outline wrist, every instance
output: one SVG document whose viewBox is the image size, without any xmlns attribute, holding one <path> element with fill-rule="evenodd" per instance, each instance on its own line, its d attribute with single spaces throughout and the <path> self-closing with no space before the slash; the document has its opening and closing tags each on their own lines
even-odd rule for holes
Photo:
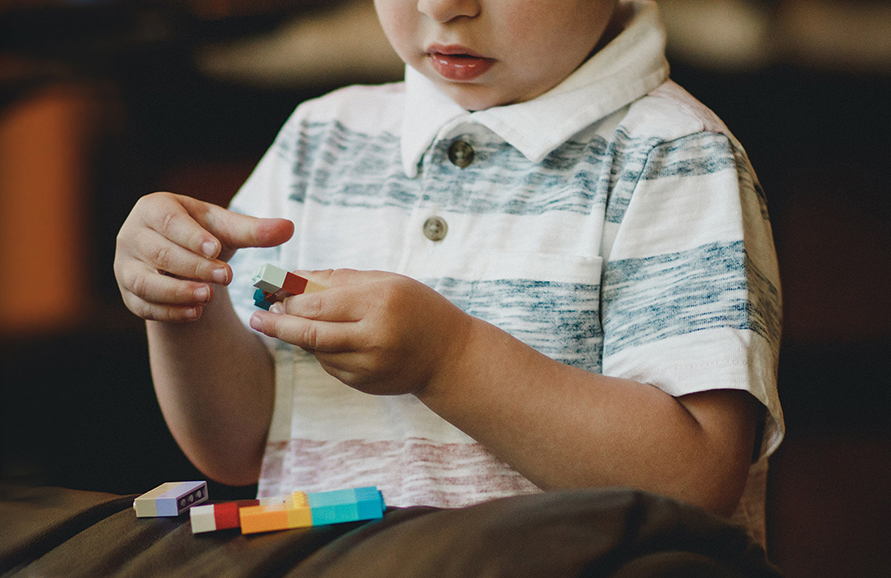
<svg viewBox="0 0 891 578">
<path fill-rule="evenodd" d="M 464 396 L 463 391 L 472 385 L 473 381 L 486 371 L 485 366 L 481 364 L 488 354 L 483 354 L 486 332 L 490 329 L 499 330 L 482 320 L 462 312 L 462 319 L 455 328 L 449 331 L 449 337 L 443 344 L 442 352 L 438 357 L 438 361 L 421 388 L 414 392 L 415 396 L 426 405 L 439 413 L 439 408 L 453 403 L 451 400 Z"/>
</svg>

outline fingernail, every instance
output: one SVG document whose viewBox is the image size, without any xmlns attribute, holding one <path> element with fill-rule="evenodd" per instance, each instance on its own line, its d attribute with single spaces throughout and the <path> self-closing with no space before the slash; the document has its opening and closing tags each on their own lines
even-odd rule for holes
<svg viewBox="0 0 891 578">
<path fill-rule="evenodd" d="M 204 303 L 208 301 L 210 297 L 210 291 L 208 287 L 201 287 L 196 289 L 194 293 L 195 300 Z"/>
<path fill-rule="evenodd" d="M 276 314 L 281 314 L 285 313 L 285 309 L 282 303 L 278 302 L 271 304 L 269 311 Z"/>
<path fill-rule="evenodd" d="M 260 331 L 262 328 L 262 324 L 259 318 L 259 314 L 254 313 L 249 320 L 250 327 L 255 330 Z"/>
<path fill-rule="evenodd" d="M 216 244 L 211 241 L 206 241 L 202 246 L 202 250 L 205 255 L 211 258 L 215 256 L 216 252 Z"/>
<path fill-rule="evenodd" d="M 217 268 L 212 273 L 212 278 L 215 283 L 221 284 L 225 284 L 228 279 L 228 274 L 226 268 Z"/>
</svg>

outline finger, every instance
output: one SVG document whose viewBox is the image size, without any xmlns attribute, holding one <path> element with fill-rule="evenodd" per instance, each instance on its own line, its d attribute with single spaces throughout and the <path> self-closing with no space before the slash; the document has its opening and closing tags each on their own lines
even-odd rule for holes
<svg viewBox="0 0 891 578">
<path fill-rule="evenodd" d="M 162 305 L 187 306 L 203 306 L 210 302 L 213 296 L 213 290 L 210 284 L 181 279 L 160 273 L 144 265 L 129 267 L 121 276 L 120 283 L 123 288 L 144 300 L 151 303 Z"/>
<path fill-rule="evenodd" d="M 343 323 L 322 321 L 289 315 L 258 311 L 251 316 L 250 323 L 252 328 L 268 336 L 273 337 L 307 350 L 330 353 L 351 351 L 356 349 L 357 338 L 356 323 L 347 322 Z"/>
<path fill-rule="evenodd" d="M 148 267 L 177 277 L 210 283 L 227 284 L 231 279 L 231 270 L 226 263 L 197 254 L 152 229 L 141 229 L 135 235 L 135 244 L 139 247 L 138 251 L 134 256 Z"/>
<path fill-rule="evenodd" d="M 311 271 L 299 270 L 293 272 L 321 285 L 331 288 L 341 286 L 365 284 L 372 283 L 393 275 L 392 273 L 387 273 L 379 271 L 373 271 L 349 269 L 330 269 L 326 270 L 315 270 Z"/>
<path fill-rule="evenodd" d="M 376 282 L 389 278 L 393 278 L 392 274 L 375 271 L 361 271 L 349 269 L 306 271 L 298 270 L 294 273 L 326 288 L 324 291 L 310 292 L 283 299 L 284 310 L 280 312 L 316 320 L 341 322 L 348 321 L 360 321 L 374 308 L 380 306 L 381 301 L 379 293 L 383 286 Z"/>
<path fill-rule="evenodd" d="M 352 322 L 361 321 L 368 309 L 369 305 L 365 296 L 348 288 L 339 287 L 337 288 L 330 288 L 323 291 L 302 294 L 288 297 L 273 306 L 272 311 L 310 320 L 330 322 Z"/>
<path fill-rule="evenodd" d="M 201 316 L 203 312 L 203 307 L 196 306 L 165 305 L 161 304 L 151 303 L 139 298 L 132 294 L 124 295 L 124 301 L 126 305 L 134 314 L 143 319 L 147 320 L 165 322 L 176 322 L 183 323 L 198 320 Z"/>
<path fill-rule="evenodd" d="M 202 205 L 210 205 L 201 201 L 170 193 L 155 193 L 138 200 L 134 213 L 142 216 L 143 223 L 147 228 L 156 232 L 162 237 L 196 254 L 209 258 L 215 258 L 221 249 L 220 241 L 194 217 L 192 213 L 200 213 Z"/>
<path fill-rule="evenodd" d="M 216 205 L 186 197 L 183 203 L 192 218 L 219 241 L 222 245 L 217 253 L 208 256 L 226 258 L 231 255 L 219 255 L 236 249 L 251 247 L 270 247 L 282 244 L 293 236 L 294 226 L 290 220 L 278 218 L 259 218 L 234 212 Z"/>
</svg>

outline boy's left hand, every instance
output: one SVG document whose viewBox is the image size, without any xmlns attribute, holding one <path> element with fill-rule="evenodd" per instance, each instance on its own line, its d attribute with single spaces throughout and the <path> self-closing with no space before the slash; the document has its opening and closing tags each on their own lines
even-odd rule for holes
<svg viewBox="0 0 891 578">
<path fill-rule="evenodd" d="M 392 273 L 342 270 L 298 274 L 330 288 L 324 291 L 289 297 L 266 312 L 256 311 L 249 322 L 254 329 L 313 353 L 326 371 L 346 384 L 366 393 L 381 395 L 417 394 L 448 365 L 455 362 L 469 336 L 472 318 L 431 288 L 410 278 Z"/>
</svg>

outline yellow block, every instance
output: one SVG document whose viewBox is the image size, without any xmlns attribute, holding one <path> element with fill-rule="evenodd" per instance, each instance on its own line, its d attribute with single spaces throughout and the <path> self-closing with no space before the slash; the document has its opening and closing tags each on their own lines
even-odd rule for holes
<svg viewBox="0 0 891 578">
<path fill-rule="evenodd" d="M 242 534 L 247 534 L 282 530 L 312 526 L 311 510 L 306 495 L 302 492 L 295 492 L 288 501 L 279 503 L 246 507 L 239 510 Z"/>
<path fill-rule="evenodd" d="M 292 496 L 292 502 L 287 511 L 289 528 L 293 528 L 308 527 L 312 526 L 312 518 L 311 509 L 309 505 L 307 496 L 302 492 L 295 492 Z"/>
</svg>

